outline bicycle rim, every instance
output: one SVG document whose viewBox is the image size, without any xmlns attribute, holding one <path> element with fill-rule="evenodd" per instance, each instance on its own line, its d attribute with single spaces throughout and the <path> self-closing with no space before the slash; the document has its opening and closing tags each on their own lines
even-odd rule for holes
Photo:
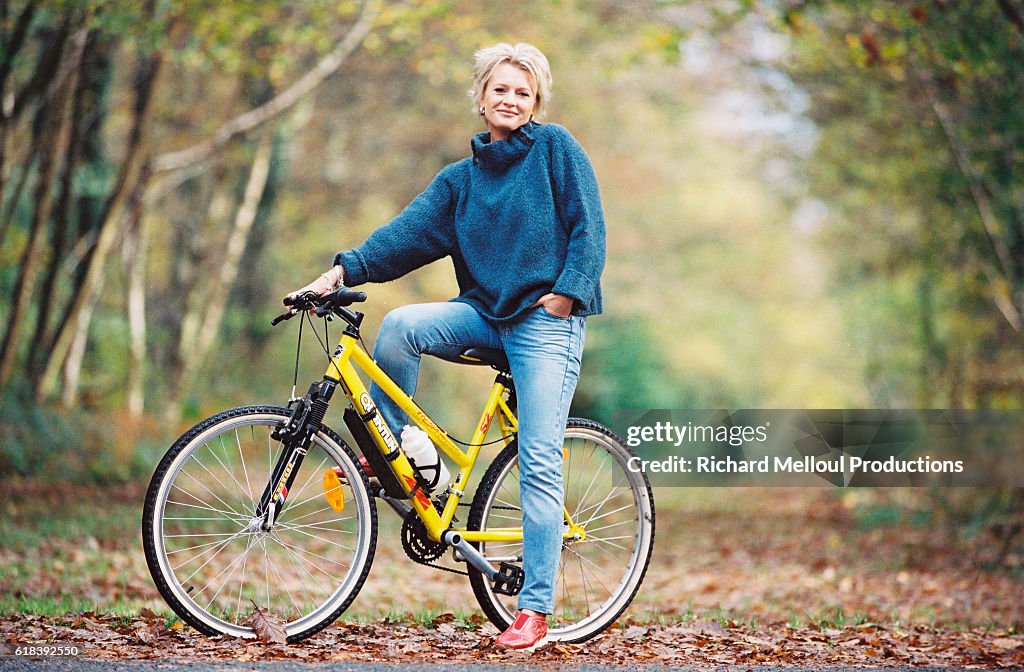
<svg viewBox="0 0 1024 672">
<path fill-rule="evenodd" d="M 376 536 L 376 510 L 350 449 L 326 426 L 315 436 L 272 531 L 263 531 L 254 512 L 282 448 L 270 433 L 289 417 L 285 409 L 254 407 L 225 412 L 199 424 L 172 447 L 155 473 L 144 511 L 144 537 L 147 560 L 153 577 L 167 602 L 185 620 L 203 633 L 254 637 L 252 619 L 257 607 L 264 613 L 283 622 L 289 642 L 303 639 L 333 622 L 353 600 L 370 569 Z M 323 478 L 326 470 L 339 469 L 343 504 L 338 511 L 328 501 Z"/>
<path fill-rule="evenodd" d="M 555 594 L 554 612 L 549 617 L 549 638 L 560 641 L 580 642 L 594 637 L 613 623 L 632 600 L 641 583 L 651 556 L 654 533 L 654 508 L 650 487 L 643 474 L 630 471 L 627 464 L 632 454 L 610 430 L 590 421 L 570 419 L 565 436 L 563 476 L 566 510 L 582 531 L 576 538 L 564 540 Z M 469 526 L 479 528 L 521 526 L 518 460 L 514 443 L 495 461 L 481 485 L 481 499 L 475 503 Z M 471 577 L 475 594 L 485 612 L 501 630 L 510 625 L 516 608 L 516 597 L 496 594 L 484 576 L 477 574 Z M 498 559 L 522 558 L 522 543 L 487 542 L 480 545 L 485 557 Z"/>
</svg>

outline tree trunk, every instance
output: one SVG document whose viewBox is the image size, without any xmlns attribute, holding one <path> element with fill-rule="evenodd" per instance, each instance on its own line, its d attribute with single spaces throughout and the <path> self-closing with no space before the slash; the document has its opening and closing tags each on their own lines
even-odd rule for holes
<svg viewBox="0 0 1024 672">
<path fill-rule="evenodd" d="M 196 303 L 193 310 L 188 311 L 183 325 L 178 360 L 179 369 L 174 376 L 166 414 L 168 420 L 175 420 L 180 410 L 180 400 L 194 380 L 198 370 L 213 344 L 219 331 L 226 307 L 237 278 L 241 261 L 267 185 L 274 141 L 270 133 L 264 133 L 258 142 L 243 198 L 237 209 L 224 253 L 218 256 L 220 263 L 219 273 L 201 302 Z"/>
<path fill-rule="evenodd" d="M 44 105 L 52 102 L 45 99 L 54 95 L 63 85 L 67 78 L 77 67 L 73 59 L 65 59 L 65 52 L 74 26 L 82 17 L 69 11 L 63 18 L 63 22 L 57 28 L 47 31 L 41 31 L 37 40 L 40 45 L 41 53 L 31 78 L 17 91 L 8 91 L 6 95 L 4 119 L 5 123 L 16 124 L 22 113 L 33 108 L 40 99 Z M 85 35 L 78 35 L 75 40 L 79 48 L 84 43 L 80 40 Z"/>
<path fill-rule="evenodd" d="M 7 144 L 10 126 L 13 121 L 13 110 L 14 96 L 9 94 L 8 82 L 15 56 L 21 49 L 28 34 L 28 29 L 36 10 L 36 2 L 28 2 L 17 19 L 13 31 L 8 34 L 5 30 L 0 36 L 0 70 L 0 204 L 6 189 L 8 172 L 7 163 Z M 0 222 L 0 246 L 3 242 L 7 220 Z"/>
<path fill-rule="evenodd" d="M 36 11 L 37 2 L 31 1 L 26 4 L 18 18 L 13 31 L 9 34 L 3 34 L 3 58 L 0 62 L 0 124 L 5 125 L 11 115 L 10 104 L 7 94 L 7 83 L 15 56 L 21 49 L 28 34 L 28 30 Z"/>
<path fill-rule="evenodd" d="M 13 30 L 0 36 L 0 115 L 0 205 L 2 205 L 10 170 L 8 166 L 7 146 L 11 128 L 16 121 L 15 108 L 15 101 L 21 99 L 9 88 L 9 79 L 15 57 L 21 50 L 29 33 L 29 28 L 35 15 L 37 2 L 27 3 L 18 17 Z M 6 211 L 0 207 L 0 245 L 2 245 L 27 179 L 35 152 L 30 148 L 23 164 L 24 170 L 17 186 L 11 194 Z M 40 65 L 47 59 L 40 58 Z"/>
<path fill-rule="evenodd" d="M 133 124 L 129 137 L 127 153 L 113 192 L 107 202 L 101 217 L 95 245 L 88 260 L 82 285 L 67 312 L 67 318 L 58 331 L 52 350 L 36 390 L 36 397 L 41 401 L 52 395 L 56 386 L 58 372 L 64 367 L 73 342 L 88 333 L 93 307 L 98 299 L 105 262 L 120 229 L 120 222 L 127 198 L 138 178 L 139 167 L 143 162 L 145 138 L 151 113 L 151 100 L 161 61 L 159 54 L 141 59 L 137 68 L 135 83 L 136 97 Z M 78 379 L 72 372 L 65 371 L 65 378 Z M 78 392 L 72 389 L 71 396 Z"/>
<path fill-rule="evenodd" d="M 1024 8 L 1016 3 L 1015 0 L 996 0 L 1007 19 L 1024 35 Z"/>
<path fill-rule="evenodd" d="M 138 185 L 133 194 L 129 208 L 129 224 L 126 231 L 124 250 L 128 288 L 126 307 L 128 317 L 130 338 L 127 389 L 127 407 L 131 417 L 140 417 L 144 410 L 145 399 L 146 343 L 146 280 L 148 237 L 148 223 L 143 211 L 143 196 L 149 180 L 149 167 L 145 166 Z"/>
<path fill-rule="evenodd" d="M 192 376 L 212 345 L 218 332 L 226 306 L 237 277 L 241 261 L 267 184 L 273 146 L 272 133 L 265 133 L 259 140 L 242 201 L 237 211 L 220 268 L 220 272 L 207 300 L 207 309 L 198 335 L 196 352 L 193 356 Z"/>
<path fill-rule="evenodd" d="M 96 34 L 92 33 L 87 40 L 80 59 L 83 65 L 76 78 L 70 111 L 69 141 L 61 176 L 59 197 L 53 213 L 53 236 L 47 269 L 43 272 L 44 280 L 37 303 L 40 307 L 36 316 L 36 325 L 28 359 L 31 378 L 35 372 L 40 370 L 45 354 L 49 349 L 51 335 L 49 326 L 57 310 L 57 289 L 65 284 L 62 266 L 69 249 L 74 195 L 74 177 L 80 166 L 82 155 L 83 117 L 94 112 L 87 99 L 91 80 L 87 72 L 90 68 L 90 56 L 96 45 Z"/>
<path fill-rule="evenodd" d="M 22 163 L 23 167 L 22 173 L 7 199 L 6 208 L 0 207 L 0 246 L 2 246 L 11 223 L 16 216 L 18 204 L 28 183 L 28 179 L 36 167 L 38 152 L 37 148 L 30 148 L 26 153 L 25 159 Z M 6 142 L 2 136 L 7 129 L 0 129 L 0 143 Z M 0 200 L 0 205 L 4 202 Z M 37 144 L 33 141 L 33 145 Z"/>
<path fill-rule="evenodd" d="M 65 150 L 67 118 L 63 111 L 66 95 L 60 99 L 60 104 L 53 109 L 40 108 L 37 113 L 42 130 L 41 135 L 42 142 L 40 168 L 34 195 L 35 208 L 30 227 L 29 238 L 23 253 L 11 303 L 12 308 L 0 350 L 0 390 L 6 388 L 14 368 L 21 330 L 33 295 L 37 273 L 42 259 L 42 249 L 52 206 L 52 196 L 50 189 L 59 161 Z"/>
<path fill-rule="evenodd" d="M 1024 333 L 1024 315 L 1013 294 L 1019 291 L 1018 267 L 1012 250 L 1009 245 L 1001 223 L 996 214 L 978 171 L 973 164 L 969 152 L 957 135 L 955 121 L 941 101 L 936 83 L 928 73 L 922 70 L 918 76 L 933 112 L 944 135 L 955 163 L 967 184 L 968 191 L 992 251 L 993 260 L 981 259 L 981 269 L 989 284 L 993 303 L 1017 334 Z"/>
<path fill-rule="evenodd" d="M 235 205 L 232 200 L 233 186 L 227 186 L 228 177 L 221 175 L 208 175 L 196 180 L 197 199 L 205 203 L 205 213 L 199 217 L 189 217 L 174 226 L 175 236 L 172 288 L 173 299 L 181 305 L 175 312 L 171 340 L 173 345 L 165 367 L 168 392 L 165 416 L 168 421 L 176 420 L 179 414 L 179 404 L 184 392 L 186 363 L 195 347 L 203 317 L 206 294 L 210 284 L 207 280 L 212 274 L 208 258 L 214 254 L 213 245 L 206 240 L 210 234 L 202 227 L 220 230 L 229 228 L 227 222 Z"/>
<path fill-rule="evenodd" d="M 81 370 L 88 340 L 88 331 L 92 315 L 95 308 L 95 302 L 88 302 L 82 308 L 80 314 L 80 322 L 81 328 L 75 332 L 69 346 L 68 351 L 62 371 L 61 402 L 66 408 L 75 408 L 78 404 L 78 388 L 80 380 Z M 105 277 L 101 275 L 96 280 L 95 290 L 98 294 L 102 289 Z"/>
</svg>

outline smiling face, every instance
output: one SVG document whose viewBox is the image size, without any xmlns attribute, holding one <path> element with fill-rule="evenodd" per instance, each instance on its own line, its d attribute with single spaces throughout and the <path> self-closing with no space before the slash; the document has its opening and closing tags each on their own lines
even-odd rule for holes
<svg viewBox="0 0 1024 672">
<path fill-rule="evenodd" d="M 530 74 L 518 66 L 508 62 L 503 62 L 496 66 L 486 84 L 480 101 L 485 121 L 490 132 L 492 141 L 505 140 L 516 130 L 528 122 L 532 118 L 536 104 L 536 88 Z"/>
</svg>

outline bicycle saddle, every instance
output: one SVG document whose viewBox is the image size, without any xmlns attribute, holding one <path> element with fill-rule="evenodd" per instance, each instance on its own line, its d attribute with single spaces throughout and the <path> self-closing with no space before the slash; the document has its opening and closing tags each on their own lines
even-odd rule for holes
<svg viewBox="0 0 1024 672">
<path fill-rule="evenodd" d="M 488 365 L 497 370 L 506 373 L 510 373 L 510 367 L 505 353 L 502 349 L 479 347 L 464 348 L 461 352 L 453 356 L 443 355 L 434 355 L 441 359 L 455 363 L 471 365 Z"/>
</svg>

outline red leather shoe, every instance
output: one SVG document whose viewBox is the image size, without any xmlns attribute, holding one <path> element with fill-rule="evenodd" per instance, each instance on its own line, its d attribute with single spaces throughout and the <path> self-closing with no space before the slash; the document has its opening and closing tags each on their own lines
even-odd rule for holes
<svg viewBox="0 0 1024 672">
<path fill-rule="evenodd" d="M 495 646 L 516 650 L 531 650 L 547 643 L 547 629 L 546 615 L 519 611 L 510 627 L 496 640 Z"/>
</svg>

